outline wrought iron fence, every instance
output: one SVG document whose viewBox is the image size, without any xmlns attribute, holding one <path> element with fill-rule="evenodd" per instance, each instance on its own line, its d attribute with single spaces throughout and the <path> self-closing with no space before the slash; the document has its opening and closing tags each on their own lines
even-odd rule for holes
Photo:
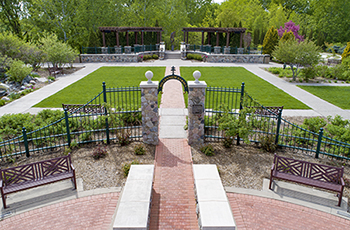
<svg viewBox="0 0 350 230">
<path fill-rule="evenodd" d="M 31 152 L 39 152 L 56 149 L 57 148 L 85 143 L 98 142 L 104 142 L 108 143 L 115 141 L 121 144 L 128 142 L 130 140 L 139 140 L 142 138 L 141 95 L 140 87 L 106 88 L 103 83 L 103 91 L 87 103 L 83 105 L 77 105 L 71 106 L 69 113 L 66 109 L 62 118 L 46 126 L 27 133 L 24 126 L 21 135 L 0 142 L 0 158 L 17 155 L 25 154 L 29 156 Z"/>
<path fill-rule="evenodd" d="M 277 112 L 269 107 L 265 107 L 252 98 L 248 93 L 244 91 L 244 83 L 241 88 L 231 88 L 209 87 L 206 90 L 205 115 L 205 141 L 222 141 L 225 137 L 225 132 L 219 129 L 219 119 L 227 112 L 233 116 L 239 116 L 239 111 L 245 107 L 252 108 L 253 112 L 245 114 L 248 122 L 253 127 L 252 132 L 249 136 L 249 140 L 252 142 L 260 143 L 268 138 L 273 143 L 281 147 L 289 148 L 307 153 L 313 155 L 317 158 L 326 156 L 350 160 L 350 144 L 333 139 L 323 135 L 323 128 L 315 132 L 305 129 L 282 118 L 282 110 Z M 234 139 L 240 143 L 239 136 Z"/>
<path fill-rule="evenodd" d="M 82 54 L 112 54 L 125 53 L 125 47 L 120 46 L 120 51 L 118 50 L 114 47 L 82 47 Z M 157 45 L 153 45 L 151 44 L 149 45 L 142 45 L 131 47 L 130 48 L 130 52 L 132 53 L 136 53 L 150 51 L 157 51 Z"/>
</svg>

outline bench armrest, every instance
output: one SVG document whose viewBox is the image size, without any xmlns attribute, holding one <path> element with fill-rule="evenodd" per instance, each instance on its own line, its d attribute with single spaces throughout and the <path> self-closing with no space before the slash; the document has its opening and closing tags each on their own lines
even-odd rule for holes
<svg viewBox="0 0 350 230">
<path fill-rule="evenodd" d="M 274 162 L 271 168 L 271 173 L 273 171 L 275 167 L 275 163 Z"/>
<path fill-rule="evenodd" d="M 75 171 L 75 169 L 73 165 L 74 164 L 70 164 L 71 169 L 74 171 Z"/>
<path fill-rule="evenodd" d="M 339 178 L 341 179 L 341 185 L 344 186 L 345 186 L 345 183 L 343 177 Z"/>
</svg>

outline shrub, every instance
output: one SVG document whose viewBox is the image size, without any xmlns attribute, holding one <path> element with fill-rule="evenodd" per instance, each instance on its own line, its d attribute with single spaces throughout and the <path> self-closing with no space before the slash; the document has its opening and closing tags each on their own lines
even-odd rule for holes
<svg viewBox="0 0 350 230">
<path fill-rule="evenodd" d="M 101 146 L 100 144 L 95 148 L 94 149 L 92 155 L 93 158 L 96 159 L 104 158 L 107 154 L 107 150 L 105 146 Z"/>
<path fill-rule="evenodd" d="M 226 148 L 230 148 L 232 146 L 233 142 L 233 138 L 227 137 L 225 137 L 222 143 L 223 143 L 224 147 Z"/>
<path fill-rule="evenodd" d="M 124 176 L 127 177 L 129 173 L 131 166 L 132 165 L 137 165 L 140 163 L 136 160 L 134 160 L 130 163 L 127 163 L 123 165 L 122 169 L 124 173 Z"/>
<path fill-rule="evenodd" d="M 152 59 L 152 56 L 150 55 L 144 55 L 143 58 L 143 60 L 147 60 Z"/>
<path fill-rule="evenodd" d="M 138 144 L 140 145 L 135 146 L 134 151 L 136 155 L 145 155 L 146 151 L 143 145 L 142 144 Z"/>
<path fill-rule="evenodd" d="M 7 78 L 11 81 L 15 81 L 16 82 L 21 83 L 24 78 L 31 73 L 32 69 L 31 67 L 27 67 L 24 62 L 17 60 L 15 60 L 10 64 L 9 69 L 6 73 L 10 76 Z"/>
<path fill-rule="evenodd" d="M 350 42 L 348 42 L 346 47 L 344 51 L 341 56 L 342 56 L 342 60 L 343 60 L 349 56 L 350 56 Z"/>
<path fill-rule="evenodd" d="M 273 51 L 278 44 L 279 36 L 278 38 L 278 33 L 277 29 L 276 29 L 272 26 L 268 31 L 265 36 L 264 38 L 263 45 L 263 54 L 269 54 L 271 57 Z"/>
<path fill-rule="evenodd" d="M 187 55 L 187 59 L 192 59 L 200 61 L 203 61 L 203 57 L 199 54 L 195 54 L 189 53 Z"/>
<path fill-rule="evenodd" d="M 201 147 L 200 151 L 204 153 L 205 155 L 209 156 L 213 156 L 215 155 L 213 146 L 210 144 L 206 145 L 202 147 Z"/>
<path fill-rule="evenodd" d="M 158 55 L 154 54 L 152 56 L 153 59 L 158 59 L 159 58 Z"/>
<path fill-rule="evenodd" d="M 274 152 L 276 150 L 277 146 L 275 143 L 275 135 L 269 134 L 267 135 L 262 135 L 260 136 L 260 140 L 261 148 L 268 152 Z"/>
<path fill-rule="evenodd" d="M 117 140 L 117 144 L 118 142 L 121 146 L 125 146 L 129 144 L 130 143 L 130 139 L 129 138 L 131 134 L 131 132 L 127 130 L 123 129 L 119 130 L 116 134 Z"/>
<path fill-rule="evenodd" d="M 301 69 L 301 78 L 305 80 L 306 82 L 310 79 L 314 79 L 316 76 L 316 70 L 312 67 L 308 67 Z"/>
<path fill-rule="evenodd" d="M 331 76 L 331 72 L 329 67 L 324 65 L 319 65 L 314 67 L 315 69 L 315 75 L 322 78 L 330 78 Z"/>
<path fill-rule="evenodd" d="M 269 70 L 268 71 L 272 73 L 273 74 L 280 74 L 280 73 L 283 69 L 280 67 L 271 67 L 267 69 Z"/>
<path fill-rule="evenodd" d="M 0 106 L 2 106 L 6 104 L 5 100 L 0 99 Z"/>
</svg>

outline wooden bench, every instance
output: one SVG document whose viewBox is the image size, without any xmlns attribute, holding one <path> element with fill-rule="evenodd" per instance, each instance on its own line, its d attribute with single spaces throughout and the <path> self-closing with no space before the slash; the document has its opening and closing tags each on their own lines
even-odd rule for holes
<svg viewBox="0 0 350 230">
<path fill-rule="evenodd" d="M 75 170 L 71 162 L 70 154 L 66 156 L 53 159 L 46 160 L 25 165 L 4 169 L 0 169 L 0 187 L 4 209 L 6 208 L 6 195 L 28 189 L 56 182 L 63 180 L 70 179 L 73 181 L 75 190 L 77 188 L 76 181 Z"/>
<path fill-rule="evenodd" d="M 90 104 L 86 105 L 82 104 L 62 104 L 62 106 L 65 111 L 66 108 L 67 112 L 73 113 L 76 112 L 86 113 L 97 114 L 105 113 L 104 106 L 103 106 L 100 104 Z"/>
<path fill-rule="evenodd" d="M 48 69 L 50 76 L 56 76 L 56 75 L 61 73 L 63 71 L 56 67 L 48 67 Z"/>
<path fill-rule="evenodd" d="M 271 172 L 269 188 L 271 189 L 273 178 L 276 178 L 311 186 L 332 191 L 337 192 L 339 200 L 338 205 L 339 207 L 341 204 L 342 196 L 345 184 L 343 177 L 344 167 L 341 168 L 303 161 L 284 157 L 278 156 L 275 154 L 274 158 L 274 162 L 271 169 Z"/>
</svg>

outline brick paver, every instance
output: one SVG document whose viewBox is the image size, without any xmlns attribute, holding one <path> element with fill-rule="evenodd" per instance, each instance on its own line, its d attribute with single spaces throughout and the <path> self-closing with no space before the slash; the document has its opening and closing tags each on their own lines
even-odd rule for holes
<svg viewBox="0 0 350 230">
<path fill-rule="evenodd" d="M 192 167 L 191 151 L 186 139 L 160 139 L 159 145 L 156 147 L 155 160 L 155 166 L 153 192 L 150 220 L 150 229 L 198 229 L 198 224 L 196 212 L 196 207 L 194 189 L 194 181 Z M 180 82 L 176 80 L 168 80 L 163 88 L 161 108 L 185 108 L 183 96 L 182 86 Z M 166 70 L 166 75 L 171 74 L 169 66 Z M 179 69 L 177 66 L 175 74 L 179 75 Z"/>
<path fill-rule="evenodd" d="M 70 229 L 75 230 L 86 229 L 97 230 L 108 229 L 112 221 L 112 218 L 116 208 L 119 196 L 119 193 L 107 193 L 109 194 L 104 194 L 75 199 L 37 209 L 21 214 L 8 218 L 0 222 L 0 229 L 12 230 L 34 230 L 32 229 L 41 230 L 47 229 L 54 230 L 66 230 Z"/>
<path fill-rule="evenodd" d="M 316 229 L 314 230 L 330 229 L 334 230 L 338 229 L 342 230 L 346 229 L 350 229 L 350 221 L 343 218 L 338 217 L 331 214 L 312 209 L 302 206 L 272 199 L 249 195 L 241 194 L 227 193 L 235 220 L 237 228 L 241 230 L 250 229 Z"/>
<path fill-rule="evenodd" d="M 191 159 L 190 148 L 185 139 L 160 139 L 160 142 L 156 149 L 155 160 L 155 176 L 153 190 L 150 225 L 150 229 L 198 229 L 198 223 L 196 213 L 196 207 L 194 191 L 194 183 Z"/>
</svg>

